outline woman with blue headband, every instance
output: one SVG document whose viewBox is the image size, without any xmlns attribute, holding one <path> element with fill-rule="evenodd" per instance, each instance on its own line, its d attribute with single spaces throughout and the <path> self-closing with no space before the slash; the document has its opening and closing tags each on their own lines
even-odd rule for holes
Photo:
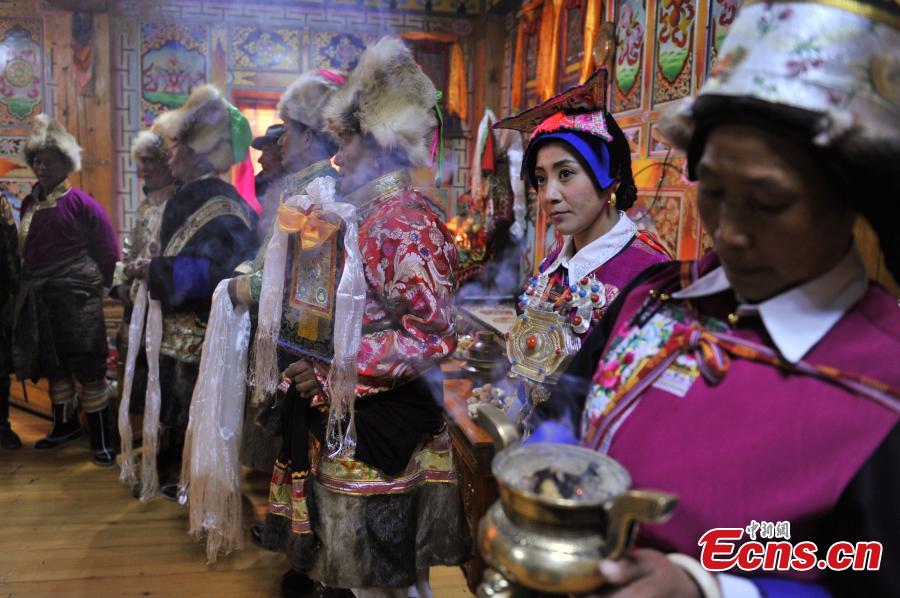
<svg viewBox="0 0 900 598">
<path fill-rule="evenodd" d="M 508 351 L 514 372 L 526 379 L 527 395 L 525 428 L 550 418 L 576 430 L 582 407 L 569 399 L 584 395 L 598 357 L 584 344 L 607 307 L 631 279 L 646 268 L 672 259 L 651 232 L 641 229 L 624 213 L 635 204 L 637 193 L 631 170 L 630 146 L 614 118 L 603 108 L 606 70 L 600 70 L 583 85 L 574 87 L 538 106 L 499 122 L 494 126 L 532 133 L 523 161 L 523 175 L 536 191 L 538 201 L 562 239 L 541 262 L 538 275 L 531 279 L 519 299 L 519 310 L 525 313 L 510 332 Z M 549 330 L 536 327 L 541 318 L 528 317 L 549 312 L 558 315 L 559 327 Z M 560 344 L 567 350 L 550 352 L 544 349 Z M 532 416 L 526 415 L 533 405 L 537 406 Z"/>
</svg>

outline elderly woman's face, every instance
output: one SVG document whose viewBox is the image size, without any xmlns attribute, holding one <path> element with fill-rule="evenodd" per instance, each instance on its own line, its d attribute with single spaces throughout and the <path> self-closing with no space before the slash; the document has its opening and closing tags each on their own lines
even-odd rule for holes
<svg viewBox="0 0 900 598">
<path fill-rule="evenodd" d="M 745 300 L 759 302 L 825 273 L 839 261 L 846 251 L 851 240 L 855 214 L 839 202 L 836 190 L 829 185 L 826 174 L 805 149 L 783 138 L 751 126 L 727 124 L 716 127 L 709 135 L 697 171 L 699 179 L 698 206 L 703 225 L 711 235 L 733 290 Z"/>
<path fill-rule="evenodd" d="M 35 153 L 32 159 L 31 166 L 42 189 L 49 193 L 65 179 L 72 169 L 72 165 L 66 157 L 56 149 L 48 148 Z"/>
</svg>

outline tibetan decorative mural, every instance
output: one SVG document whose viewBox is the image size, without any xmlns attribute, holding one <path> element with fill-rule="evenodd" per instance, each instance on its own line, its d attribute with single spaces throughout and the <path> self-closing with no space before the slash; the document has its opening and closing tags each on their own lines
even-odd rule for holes
<svg viewBox="0 0 900 598">
<path fill-rule="evenodd" d="M 13 212 L 13 216 L 18 226 L 20 220 L 20 216 L 22 200 L 31 192 L 31 184 L 29 181 L 7 180 L 0 179 L 0 195 L 8 201 Z"/>
<path fill-rule="evenodd" d="M 7 178 L 19 178 L 31 180 L 33 176 L 32 172 L 25 162 L 23 156 L 23 148 L 25 141 L 25 137 L 4 136 L 0 138 L 0 177 Z"/>
<path fill-rule="evenodd" d="M 643 62 L 644 48 L 647 25 L 647 0 L 620 0 L 616 18 L 616 60 L 614 82 L 613 108 L 617 113 L 641 108 Z"/>
<path fill-rule="evenodd" d="M 144 2 L 111 0 L 112 83 L 116 180 L 115 200 L 119 208 L 119 231 L 131 229 L 141 198 L 141 189 L 130 150 L 133 138 L 161 112 L 182 105 L 197 84 L 211 82 L 233 100 L 250 100 L 261 106 L 274 106 L 282 92 L 307 68 L 327 68 L 350 72 L 367 46 L 390 32 L 425 32 L 458 37 L 466 56 L 474 35 L 473 24 L 480 8 L 478 2 L 403 0 L 389 3 L 385 0 L 348 0 L 296 2 L 289 0 L 268 0 L 265 4 L 179 0 Z M 418 184 L 449 214 L 455 213 L 458 196 L 465 192 L 469 178 L 468 139 L 447 136 L 444 140 L 444 159 L 447 169 L 443 187 L 434 189 L 434 175 L 422 176 Z M 419 56 L 428 73 L 447 73 L 446 43 L 438 56 Z"/>
<path fill-rule="evenodd" d="M 710 68 L 714 65 L 719 53 L 722 44 L 728 31 L 736 16 L 740 4 L 740 0 L 712 0 L 709 13 L 710 17 L 708 47 L 708 67 Z"/>
<path fill-rule="evenodd" d="M 661 157 L 666 158 L 670 157 L 675 150 L 663 140 L 662 136 L 657 132 L 657 123 L 652 123 L 650 126 L 650 132 L 648 146 L 648 157 Z"/>
<path fill-rule="evenodd" d="M 663 244 L 674 251 L 678 249 L 679 229 L 681 225 L 683 193 L 674 193 L 661 193 L 653 197 L 641 196 L 629 213 L 631 218 L 646 225 L 648 215 L 652 222 L 651 228 L 657 233 L 658 237 Z"/>
<path fill-rule="evenodd" d="M 638 199 L 635 205 L 629 212 L 629 216 L 640 223 L 643 227 L 656 231 L 660 239 L 675 255 L 685 259 L 691 259 L 699 255 L 700 223 L 696 208 L 696 197 L 695 188 L 687 182 L 683 175 L 680 160 L 641 160 L 636 163 L 634 170 L 636 184 L 638 188 Z"/>
<path fill-rule="evenodd" d="M 192 89 L 207 80 L 208 29 L 206 25 L 182 25 L 146 23 L 141 28 L 141 82 L 142 120 L 148 126 L 160 112 L 181 106 L 187 99 Z"/>
<path fill-rule="evenodd" d="M 268 30 L 252 27 L 235 27 L 232 34 L 232 64 L 235 69 L 257 69 L 275 71 L 288 71 L 296 73 L 300 72 L 300 50 L 302 34 L 300 31 L 285 29 L 274 29 Z"/>
<path fill-rule="evenodd" d="M 641 154 L 641 134 L 642 128 L 638 126 L 639 127 L 623 127 L 622 130 L 628 142 L 631 152 L 632 158 L 638 158 Z"/>
<path fill-rule="evenodd" d="M 693 79 L 693 55 L 695 20 L 696 11 L 695 0 L 657 0 L 655 56 L 653 94 L 654 105 L 682 98 L 691 94 Z"/>
<path fill-rule="evenodd" d="M 37 19 L 5 19 L 0 22 L 0 125 L 15 125 L 27 122 L 42 110 L 43 98 L 42 22 Z"/>
<path fill-rule="evenodd" d="M 26 164 L 22 156 L 22 149 L 25 141 L 25 137 L 2 136 L 0 140 L 0 194 L 7 199 L 13 209 L 14 217 L 18 220 L 21 202 L 30 192 L 34 176 L 31 170 Z"/>
<path fill-rule="evenodd" d="M 313 32 L 311 36 L 312 40 L 312 53 L 315 67 L 333 69 L 348 72 L 356 66 L 360 56 L 369 42 L 374 40 L 374 36 L 365 36 L 357 34 L 324 32 Z"/>
<path fill-rule="evenodd" d="M 740 0 L 616 0 L 615 5 L 606 7 L 605 17 L 615 22 L 617 44 L 611 108 L 630 144 L 633 168 L 639 198 L 630 215 L 644 226 L 657 231 L 662 242 L 680 259 L 695 259 L 709 248 L 709 237 L 702 230 L 696 208 L 696 188 L 682 174 L 685 162 L 684 154 L 670 146 L 658 132 L 658 119 L 668 104 L 695 93 L 709 74 L 720 46 L 740 6 Z"/>
</svg>

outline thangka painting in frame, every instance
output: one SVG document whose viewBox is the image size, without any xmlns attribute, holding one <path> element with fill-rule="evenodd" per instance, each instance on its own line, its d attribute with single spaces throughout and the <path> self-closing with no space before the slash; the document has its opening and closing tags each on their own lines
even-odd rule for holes
<svg viewBox="0 0 900 598">
<path fill-rule="evenodd" d="M 560 49 L 557 91 L 560 92 L 578 84 L 584 50 L 585 4 L 585 0 L 565 0 L 560 21 Z"/>
<path fill-rule="evenodd" d="M 44 95 L 42 36 L 42 21 L 38 19 L 1 19 L 0 24 L 0 125 L 13 126 L 29 123 L 33 117 L 42 111 Z"/>
<path fill-rule="evenodd" d="M 627 112 L 640 109 L 642 101 L 643 60 L 647 25 L 647 0 L 619 0 L 616 12 L 616 53 L 612 108 L 615 113 Z"/>
<path fill-rule="evenodd" d="M 657 0 L 654 53 L 653 106 L 689 96 L 693 85 L 696 0 Z"/>
<path fill-rule="evenodd" d="M 734 21 L 741 4 L 741 0 L 712 0 L 709 13 L 709 29 L 707 59 L 707 73 L 715 65 L 720 49 L 730 27 Z"/>
</svg>

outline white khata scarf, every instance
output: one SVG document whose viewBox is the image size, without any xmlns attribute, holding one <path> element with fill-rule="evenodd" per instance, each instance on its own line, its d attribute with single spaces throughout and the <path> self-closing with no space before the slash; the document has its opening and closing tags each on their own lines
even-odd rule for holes
<svg viewBox="0 0 900 598">
<path fill-rule="evenodd" d="M 325 212 L 337 214 L 346 226 L 344 237 L 345 262 L 336 293 L 335 309 L 334 354 L 326 381 L 326 388 L 330 401 L 328 428 L 326 439 L 331 454 L 352 455 L 355 445 L 354 405 L 356 393 L 357 363 L 366 293 L 366 286 L 362 257 L 359 250 L 356 206 L 335 201 L 336 183 L 332 177 L 320 177 L 307 184 L 307 195 L 296 195 L 285 200 L 284 207 L 305 210 L 314 205 Z M 277 227 L 268 245 L 265 258 L 251 381 L 257 390 L 256 401 L 275 392 L 280 380 L 277 364 L 276 346 L 281 317 L 285 267 L 290 233 Z"/>
<path fill-rule="evenodd" d="M 247 306 L 233 306 L 228 294 L 228 278 L 219 283 L 213 295 L 212 307 L 202 349 L 198 380 L 193 392 L 183 454 L 179 495 L 180 504 L 189 503 L 189 532 L 199 540 L 206 539 L 207 564 L 215 563 L 221 550 L 226 554 L 242 547 L 242 532 L 239 454 L 245 398 L 245 376 L 250 335 L 250 318 Z"/>
</svg>

